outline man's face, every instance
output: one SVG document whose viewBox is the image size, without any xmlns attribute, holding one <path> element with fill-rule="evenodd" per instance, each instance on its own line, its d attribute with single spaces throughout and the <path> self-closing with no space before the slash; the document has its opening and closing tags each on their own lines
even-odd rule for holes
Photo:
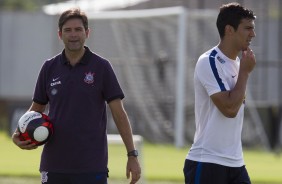
<svg viewBox="0 0 282 184">
<path fill-rule="evenodd" d="M 85 29 L 81 20 L 77 18 L 73 18 L 66 21 L 64 25 L 62 27 L 62 31 L 60 31 L 58 32 L 60 39 L 64 42 L 65 48 L 66 49 L 70 51 L 79 51 L 83 49 L 86 38 L 88 38 L 89 33 L 89 29 L 85 30 Z"/>
<path fill-rule="evenodd" d="M 243 19 L 239 25 L 236 31 L 235 30 L 234 39 L 236 46 L 237 44 L 238 50 L 246 50 L 250 45 L 253 37 L 254 38 L 256 36 L 255 31 L 255 27 L 254 20 L 250 19 Z"/>
</svg>

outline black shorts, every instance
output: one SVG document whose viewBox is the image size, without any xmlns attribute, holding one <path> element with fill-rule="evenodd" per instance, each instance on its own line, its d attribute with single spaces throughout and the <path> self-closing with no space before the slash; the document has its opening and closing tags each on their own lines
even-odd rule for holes
<svg viewBox="0 0 282 184">
<path fill-rule="evenodd" d="M 211 163 L 197 162 L 186 159 L 185 162 L 184 168 L 183 170 L 185 178 L 185 184 L 251 184 L 251 182 L 246 169 L 245 166 L 239 167 L 229 167 Z"/>
<path fill-rule="evenodd" d="M 107 181 L 108 173 L 74 173 L 76 174 L 63 173 L 43 172 L 45 171 L 41 172 L 41 183 L 44 184 L 107 184 Z"/>
</svg>

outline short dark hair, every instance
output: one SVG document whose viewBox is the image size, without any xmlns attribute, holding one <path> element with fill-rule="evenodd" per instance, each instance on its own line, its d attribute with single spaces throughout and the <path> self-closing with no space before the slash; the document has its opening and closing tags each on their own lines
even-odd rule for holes
<svg viewBox="0 0 282 184">
<path fill-rule="evenodd" d="M 62 31 L 62 28 L 66 21 L 69 21 L 67 20 L 72 19 L 77 18 L 82 20 L 83 25 L 86 31 L 87 28 L 88 30 L 88 19 L 85 13 L 80 10 L 79 8 L 74 8 L 67 10 L 62 13 L 59 19 L 58 24 L 59 31 Z"/>
<path fill-rule="evenodd" d="M 234 3 L 231 3 L 225 4 L 220 7 L 220 11 L 217 18 L 217 22 L 216 23 L 220 38 L 223 38 L 225 35 L 225 26 L 228 25 L 232 26 L 236 31 L 238 27 L 241 22 L 242 19 L 250 19 L 254 20 L 257 18 L 256 17 L 252 10 L 250 10 L 242 6 L 238 3 L 232 2 Z"/>
</svg>

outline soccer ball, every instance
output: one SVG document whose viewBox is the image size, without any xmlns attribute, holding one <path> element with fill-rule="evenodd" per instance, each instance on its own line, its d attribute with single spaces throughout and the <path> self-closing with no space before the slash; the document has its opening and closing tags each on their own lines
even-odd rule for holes
<svg viewBox="0 0 282 184">
<path fill-rule="evenodd" d="M 19 119 L 17 128 L 20 133 L 19 139 L 23 141 L 27 140 L 31 140 L 31 143 L 35 143 L 38 146 L 45 144 L 50 138 L 53 133 L 53 126 L 51 122 L 50 121 L 48 116 L 42 113 L 33 111 L 28 111 L 30 112 L 27 112 Z"/>
</svg>

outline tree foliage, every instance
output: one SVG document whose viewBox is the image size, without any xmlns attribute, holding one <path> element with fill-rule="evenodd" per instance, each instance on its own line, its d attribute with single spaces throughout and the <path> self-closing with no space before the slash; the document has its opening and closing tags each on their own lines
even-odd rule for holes
<svg viewBox="0 0 282 184">
<path fill-rule="evenodd" d="M 64 1 L 66 0 L 0 0 L 0 10 L 13 11 L 35 11 L 40 9 L 43 5 L 60 2 Z"/>
</svg>

